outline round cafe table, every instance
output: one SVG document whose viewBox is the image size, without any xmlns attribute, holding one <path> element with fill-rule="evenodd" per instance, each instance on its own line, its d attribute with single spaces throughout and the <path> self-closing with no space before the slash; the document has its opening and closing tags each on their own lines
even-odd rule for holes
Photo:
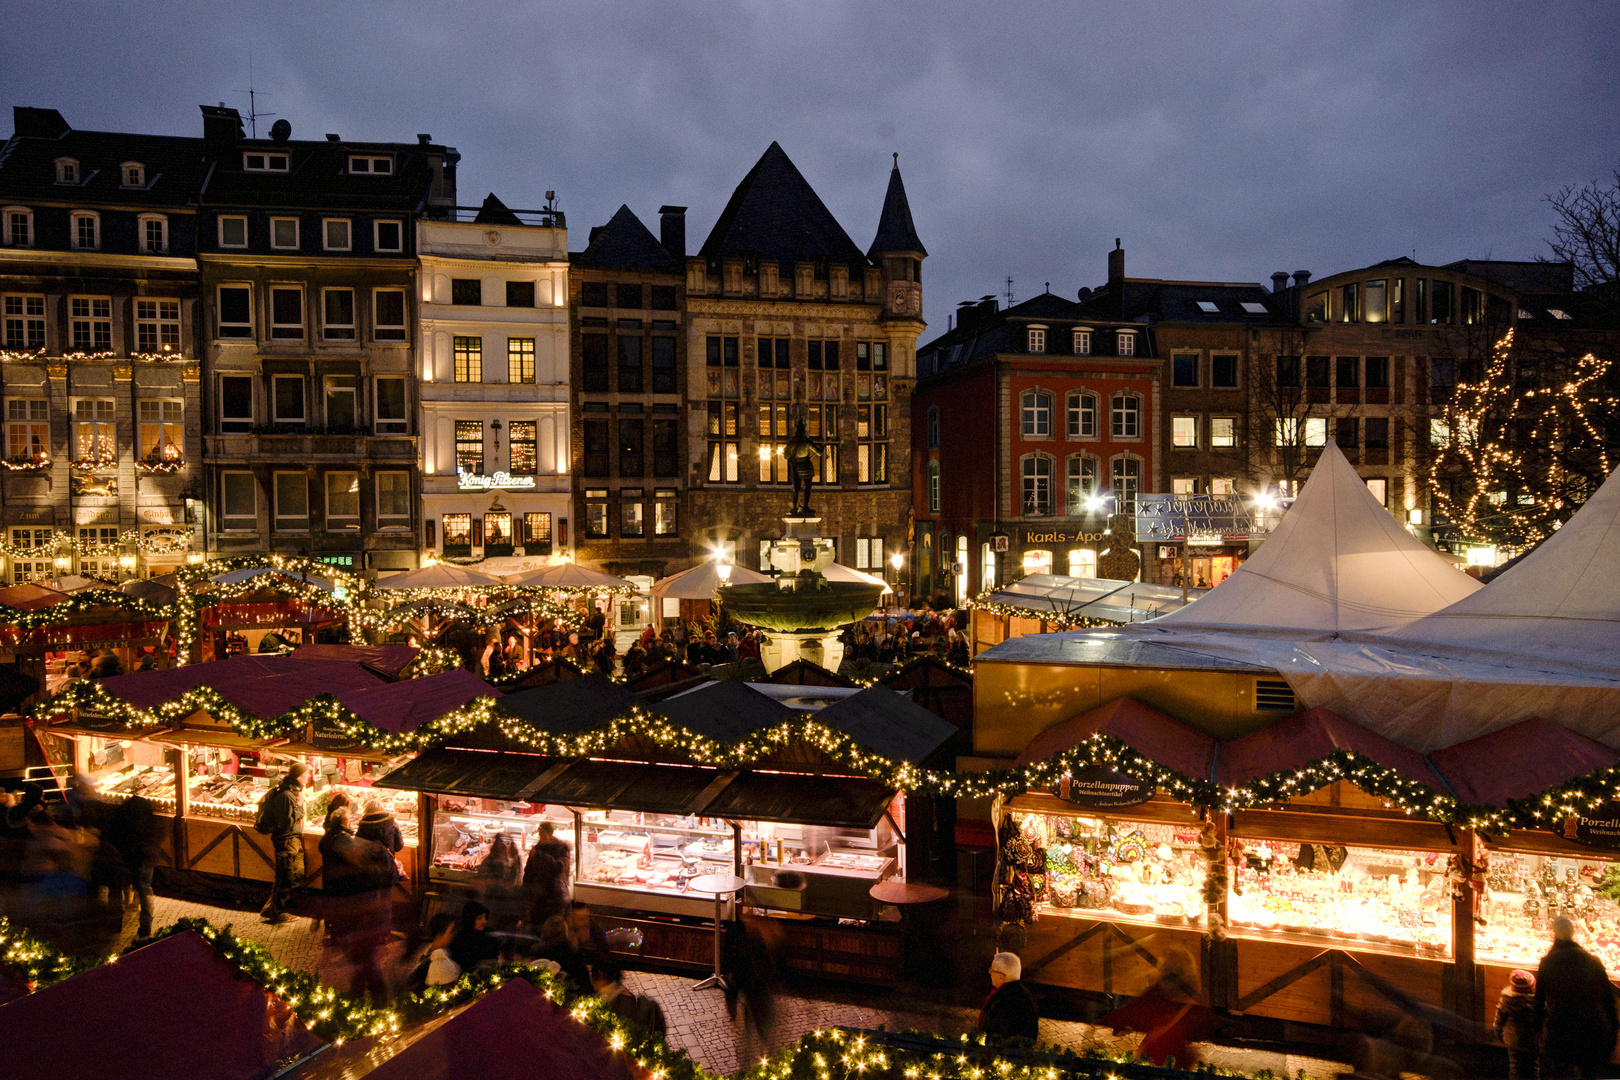
<svg viewBox="0 0 1620 1080">
<path fill-rule="evenodd" d="M 868 891 L 873 899 L 883 904 L 895 905 L 899 909 L 902 953 L 901 958 L 902 971 L 909 976 L 931 975 L 928 971 L 918 970 L 938 961 L 938 952 L 931 939 L 929 924 L 938 919 L 922 917 L 925 910 L 922 906 L 946 899 L 950 894 L 946 889 L 924 884 L 888 879 L 875 885 Z"/>
<path fill-rule="evenodd" d="M 723 919 L 723 906 L 727 899 L 743 890 L 746 884 L 745 880 L 730 873 L 716 873 L 696 876 L 688 884 L 689 891 L 713 893 L 715 906 L 714 921 L 714 966 L 712 975 L 695 984 L 691 989 L 698 990 L 717 986 L 727 990 L 727 983 L 722 973 L 724 924 Z"/>
<path fill-rule="evenodd" d="M 932 902 L 944 899 L 950 895 L 946 889 L 919 883 L 904 882 L 893 879 L 889 879 L 874 885 L 869 891 L 870 895 L 881 903 L 899 906 Z"/>
</svg>

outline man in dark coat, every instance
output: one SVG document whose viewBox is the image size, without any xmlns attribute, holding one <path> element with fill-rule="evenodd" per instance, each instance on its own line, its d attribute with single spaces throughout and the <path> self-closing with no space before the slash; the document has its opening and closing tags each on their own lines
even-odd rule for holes
<svg viewBox="0 0 1620 1080">
<path fill-rule="evenodd" d="M 278 923 L 288 918 L 287 910 L 291 905 L 293 891 L 303 883 L 305 862 L 302 832 L 304 819 L 303 778 L 308 768 L 301 762 L 294 762 L 279 785 L 264 797 L 256 824 L 257 829 L 271 837 L 275 855 L 275 876 L 270 897 L 261 911 L 261 917 L 265 922 Z"/>
<path fill-rule="evenodd" d="M 119 854 L 124 873 L 117 891 L 120 921 L 127 889 L 133 889 L 138 899 L 139 911 L 138 937 L 145 938 L 151 937 L 153 920 L 152 901 L 153 869 L 159 846 L 159 827 L 153 803 L 139 795 L 133 795 L 111 810 L 103 839 Z"/>
<path fill-rule="evenodd" d="M 1536 976 L 1532 1031 L 1541 1034 L 1541 1075 L 1545 1078 L 1614 1076 L 1608 1065 L 1620 1028 L 1615 993 L 1601 962 L 1573 941 L 1574 925 L 1568 918 L 1553 919 L 1554 944 L 1541 961 Z"/>
<path fill-rule="evenodd" d="M 1037 1004 L 1032 993 L 1021 981 L 1021 960 L 1015 953 L 1000 952 L 992 959 L 989 974 L 993 989 L 982 1007 L 977 1028 L 987 1035 L 1001 1038 L 1018 1037 L 1036 1040 L 1039 1034 L 1039 1017 Z"/>
<path fill-rule="evenodd" d="M 524 891 L 529 901 L 531 926 L 537 931 L 551 916 L 566 915 L 570 895 L 568 887 L 572 862 L 572 852 L 567 844 L 556 838 L 551 822 L 542 821 L 538 827 L 537 842 L 528 854 L 523 875 Z"/>
</svg>

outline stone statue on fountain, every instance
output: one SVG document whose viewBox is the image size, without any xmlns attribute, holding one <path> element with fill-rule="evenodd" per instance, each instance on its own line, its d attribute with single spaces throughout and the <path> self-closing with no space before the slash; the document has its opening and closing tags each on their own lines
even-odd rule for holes
<svg viewBox="0 0 1620 1080">
<path fill-rule="evenodd" d="M 808 517 L 813 513 L 810 503 L 811 487 L 819 468 L 822 450 L 807 437 L 805 421 L 801 418 L 796 424 L 794 435 L 783 448 L 792 484 L 792 504 L 789 515 L 797 517 Z"/>
</svg>

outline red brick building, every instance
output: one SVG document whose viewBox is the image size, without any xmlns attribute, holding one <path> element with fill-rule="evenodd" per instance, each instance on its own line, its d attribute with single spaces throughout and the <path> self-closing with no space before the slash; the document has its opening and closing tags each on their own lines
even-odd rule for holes
<svg viewBox="0 0 1620 1080">
<path fill-rule="evenodd" d="M 1162 373 L 1150 326 L 1143 322 L 1088 319 L 1080 305 L 1048 293 L 1002 311 L 992 299 L 959 306 L 955 328 L 918 349 L 919 382 L 913 396 L 913 479 L 915 527 L 912 555 L 918 593 L 944 592 L 959 602 L 995 585 L 1031 573 L 1094 575 L 1097 556 L 1105 549 L 1108 514 L 1130 510 L 1138 493 L 1164 489 L 1159 451 Z"/>
</svg>

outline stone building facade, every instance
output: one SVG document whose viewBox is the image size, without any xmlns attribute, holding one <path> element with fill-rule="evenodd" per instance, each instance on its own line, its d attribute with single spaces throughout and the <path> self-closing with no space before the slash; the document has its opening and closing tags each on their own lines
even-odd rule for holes
<svg viewBox="0 0 1620 1080">
<path fill-rule="evenodd" d="M 783 536 L 792 493 L 783 449 L 800 422 L 821 451 L 812 502 L 821 535 L 835 540 L 838 562 L 903 581 L 890 562 L 896 553 L 906 558 L 912 494 L 909 468 L 916 341 L 926 326 L 921 317 L 921 264 L 927 254 L 915 230 L 897 164 L 891 173 L 875 240 L 863 254 L 775 142 L 738 186 L 700 251 L 686 260 L 687 351 L 686 428 L 691 557 L 722 557 L 759 568 L 769 542 Z"/>
</svg>

